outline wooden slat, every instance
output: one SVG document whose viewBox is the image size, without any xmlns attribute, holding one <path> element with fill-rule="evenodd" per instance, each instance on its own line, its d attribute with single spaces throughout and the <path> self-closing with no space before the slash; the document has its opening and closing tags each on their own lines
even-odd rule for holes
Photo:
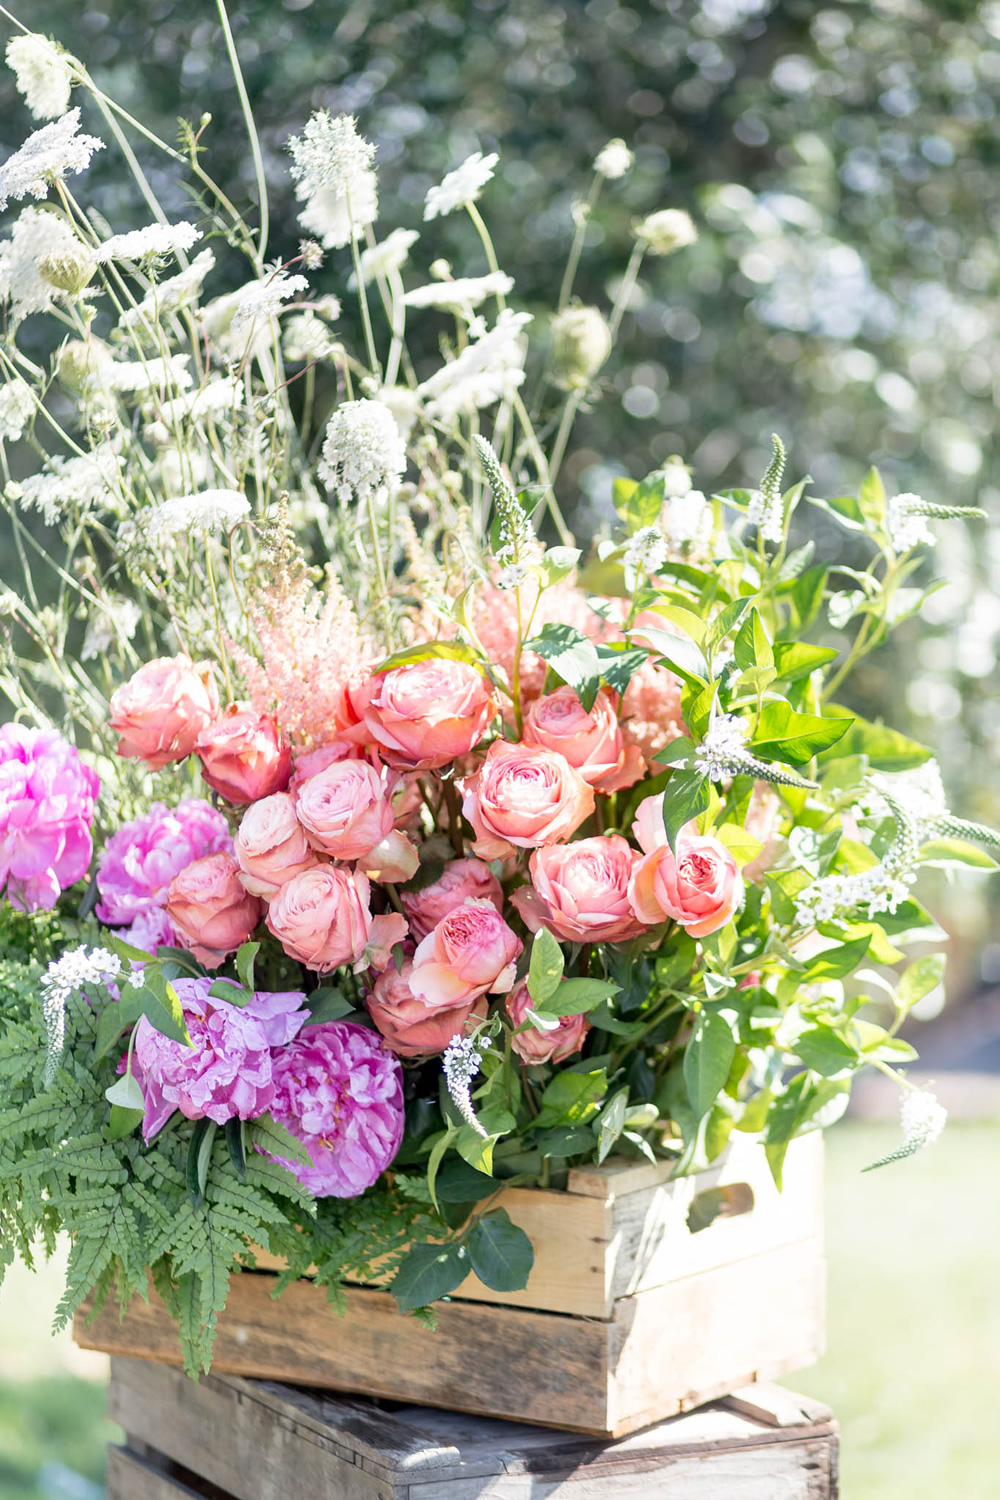
<svg viewBox="0 0 1000 1500">
<path fill-rule="evenodd" d="M 107 1500 L 205 1500 L 205 1492 L 202 1488 L 194 1489 L 174 1478 L 133 1452 L 110 1444 L 108 1451 L 107 1476 Z"/>
</svg>

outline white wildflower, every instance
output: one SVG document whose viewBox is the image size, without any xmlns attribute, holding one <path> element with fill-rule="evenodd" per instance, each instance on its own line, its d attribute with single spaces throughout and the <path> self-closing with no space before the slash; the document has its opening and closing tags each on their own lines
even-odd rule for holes
<svg viewBox="0 0 1000 1500">
<path fill-rule="evenodd" d="M 661 524 L 674 550 L 692 547 L 699 550 L 708 546 L 712 537 L 714 526 L 714 519 L 711 507 L 703 493 L 689 488 L 686 493 L 668 498 L 661 513 Z"/>
<path fill-rule="evenodd" d="M 920 766 L 903 772 L 874 774 L 870 780 L 871 791 L 865 793 L 861 800 L 862 809 L 870 815 L 884 817 L 892 815 L 892 811 L 883 794 L 887 794 L 899 807 L 904 815 L 918 824 L 931 825 L 950 815 L 939 765 L 934 758 Z"/>
<path fill-rule="evenodd" d="M 781 486 L 786 460 L 786 450 L 780 438 L 772 434 L 773 454 L 772 459 L 758 489 L 752 491 L 747 511 L 747 518 L 750 524 L 757 527 L 761 538 L 765 541 L 778 544 L 782 541 L 784 533 L 784 509 Z"/>
<path fill-rule="evenodd" d="M 133 600 L 120 596 L 111 596 L 101 601 L 101 607 L 90 615 L 80 657 L 84 661 L 95 659 L 105 654 L 117 641 L 132 640 L 141 617 L 141 611 Z"/>
<path fill-rule="evenodd" d="M 45 197 L 53 181 L 63 181 L 66 176 L 86 169 L 94 152 L 103 148 L 103 142 L 90 135 L 78 135 L 80 112 L 78 107 L 33 133 L 19 150 L 12 154 L 0 168 L 0 213 L 6 208 L 8 201 L 31 196 L 37 199 Z"/>
<path fill-rule="evenodd" d="M 305 270 L 316 270 L 321 268 L 323 263 L 323 250 L 321 245 L 313 239 L 305 239 L 300 242 L 300 258 Z"/>
<path fill-rule="evenodd" d="M 340 404 L 328 423 L 318 471 L 323 482 L 345 505 L 355 497 L 360 501 L 373 497 L 382 497 L 402 477 L 406 467 L 406 447 L 391 411 L 378 400 L 363 399 Z"/>
<path fill-rule="evenodd" d="M 185 390 L 192 384 L 192 378 L 187 368 L 191 357 L 188 353 L 178 353 L 165 358 L 156 357 L 143 360 L 125 361 L 114 360 L 101 364 L 96 374 L 102 388 L 108 392 L 143 393 L 168 387 Z"/>
<path fill-rule="evenodd" d="M 563 390 L 586 391 L 612 351 L 613 337 L 607 322 L 597 307 L 574 304 L 553 315 L 551 326 L 553 367 L 557 382 Z"/>
<path fill-rule="evenodd" d="M 210 380 L 197 391 L 184 393 L 167 402 L 157 402 L 154 409 L 160 423 L 170 428 L 185 418 L 196 420 L 208 416 L 216 416 L 232 411 L 242 403 L 243 388 L 233 375 Z"/>
<path fill-rule="evenodd" d="M 31 390 L 27 383 L 18 377 L 14 377 L 6 382 L 0 389 L 0 440 L 15 441 L 20 438 L 35 410 L 35 399 Z"/>
<path fill-rule="evenodd" d="M 928 1089 L 904 1088 L 901 1103 L 900 1116 L 904 1139 L 904 1146 L 911 1150 L 918 1150 L 935 1143 L 943 1132 L 947 1119 L 947 1110 Z"/>
<path fill-rule="evenodd" d="M 6 63 L 15 75 L 16 87 L 23 96 L 30 112 L 36 120 L 53 120 L 65 114 L 69 106 L 72 76 L 68 60 L 62 48 L 52 40 L 41 35 L 32 33 L 13 37 L 8 41 L 5 54 Z"/>
<path fill-rule="evenodd" d="M 213 357 L 231 366 L 263 353 L 269 346 L 272 334 L 269 321 L 254 319 L 244 320 L 242 329 L 233 326 L 239 303 L 239 292 L 231 292 L 213 299 L 198 310 L 199 328 L 203 338 L 207 341 Z M 250 286 L 255 287 L 260 283 L 254 282 Z"/>
<path fill-rule="evenodd" d="M 286 145 L 292 157 L 291 174 L 296 183 L 296 195 L 301 201 L 310 199 L 328 189 L 338 196 L 353 195 L 360 179 L 370 170 L 375 153 L 375 146 L 358 134 L 355 119 L 345 113 L 333 118 L 326 109 L 315 112 L 307 123 L 301 136 L 290 138 Z"/>
<path fill-rule="evenodd" d="M 0 592 L 0 617 L 15 616 L 23 605 L 23 601 L 15 591 L 3 588 Z"/>
<path fill-rule="evenodd" d="M 121 972 L 121 960 L 117 955 L 103 948 L 88 949 L 83 945 L 64 953 L 58 960 L 51 962 L 41 980 L 42 1002 L 48 1040 L 43 1082 L 47 1088 L 54 1082 L 65 1046 L 65 1010 L 70 997 L 90 988 L 99 993 L 107 990 Z"/>
<path fill-rule="evenodd" d="M 663 481 L 665 498 L 681 498 L 691 493 L 691 468 L 683 462 L 679 455 L 671 455 L 666 462 L 660 472 Z"/>
<path fill-rule="evenodd" d="M 10 300 L 14 318 L 19 320 L 28 314 L 49 311 L 65 292 L 43 273 L 43 265 L 62 257 L 79 258 L 84 248 L 61 214 L 33 207 L 23 210 L 14 224 L 10 238 L 0 243 L 0 300 Z"/>
<path fill-rule="evenodd" d="M 698 237 L 694 222 L 686 211 L 674 209 L 664 209 L 650 214 L 634 227 L 633 233 L 638 240 L 644 244 L 648 255 L 663 256 L 694 243 Z"/>
<path fill-rule="evenodd" d="M 902 493 L 889 500 L 887 508 L 887 526 L 891 545 L 896 553 L 907 552 L 920 545 L 936 546 L 936 538 L 922 515 L 912 513 L 910 506 L 921 503 L 920 497 L 912 493 Z"/>
<path fill-rule="evenodd" d="M 496 579 L 496 586 L 502 590 L 512 590 L 521 586 L 530 575 L 531 569 L 528 564 L 518 563 L 511 563 L 502 569 Z"/>
<path fill-rule="evenodd" d="M 326 248 L 341 248 L 361 238 L 366 228 L 376 220 L 378 211 L 377 179 L 374 172 L 361 173 L 349 193 L 339 193 L 331 188 L 324 188 L 311 197 L 299 215 L 299 221 L 302 226 L 320 239 Z"/>
<path fill-rule="evenodd" d="M 293 362 L 321 360 L 330 351 L 334 344 L 328 325 L 310 309 L 303 313 L 291 316 L 282 325 L 282 346 L 286 358 Z"/>
<path fill-rule="evenodd" d="M 387 278 L 398 272 L 407 261 L 410 250 L 419 238 L 418 232 L 397 227 L 381 243 L 362 252 L 360 256 L 361 278 L 366 285 L 379 278 Z M 355 286 L 353 274 L 349 285 Z"/>
<path fill-rule="evenodd" d="M 697 748 L 694 759 L 696 768 L 712 780 L 720 781 L 739 772 L 741 760 L 747 756 L 746 741 L 750 726 L 736 715 L 719 714 L 711 722 L 702 743 Z"/>
<path fill-rule="evenodd" d="M 861 909 L 873 921 L 881 913 L 895 913 L 899 905 L 908 899 L 910 886 L 915 878 L 915 871 L 901 869 L 896 863 L 886 860 L 866 870 L 850 874 L 831 874 L 814 881 L 796 897 L 796 920 L 800 926 L 811 927 L 822 923 L 839 922 Z"/>
<path fill-rule="evenodd" d="M 160 256 L 187 250 L 202 237 L 201 232 L 188 222 L 180 222 L 173 225 L 156 223 L 137 230 L 114 235 L 94 250 L 94 259 L 102 264 L 112 260 L 122 260 L 136 262 L 151 256 Z"/>
<path fill-rule="evenodd" d="M 493 176 L 499 157 L 495 152 L 483 157 L 482 153 L 476 152 L 471 155 L 458 167 L 447 174 L 439 185 L 431 188 L 426 195 L 424 219 L 429 221 L 475 202 L 486 184 Z"/>
<path fill-rule="evenodd" d="M 493 329 L 486 331 L 476 338 L 452 361 L 446 364 L 419 387 L 419 394 L 426 400 L 428 416 L 447 424 L 459 416 L 510 397 L 523 382 L 525 349 L 523 330 L 532 319 L 530 314 L 506 309 L 501 312 Z"/>
<path fill-rule="evenodd" d="M 250 282 L 234 293 L 235 305 L 229 331 L 235 336 L 245 329 L 250 329 L 255 321 L 273 316 L 280 311 L 283 303 L 309 287 L 308 278 L 302 275 L 291 275 L 279 268 L 274 269 L 263 279 Z"/>
<path fill-rule="evenodd" d="M 595 172 L 610 180 L 620 179 L 630 171 L 634 161 L 633 153 L 622 139 L 615 138 L 607 142 L 593 162 Z"/>
<path fill-rule="evenodd" d="M 481 1053 L 488 1048 L 488 1042 L 485 1038 L 478 1042 L 459 1035 L 449 1043 L 443 1054 L 442 1063 L 446 1086 L 451 1097 L 463 1119 L 485 1138 L 487 1133 L 478 1120 L 471 1099 L 471 1083 L 481 1069 Z"/>
<path fill-rule="evenodd" d="M 434 308 L 459 314 L 472 310 L 489 297 L 504 296 L 513 289 L 514 279 L 502 270 L 477 277 L 460 278 L 449 281 L 428 283 L 405 294 L 404 301 L 407 306 L 422 308 Z"/>
<path fill-rule="evenodd" d="M 252 514 L 250 504 L 245 495 L 238 491 L 223 489 L 208 489 L 196 493 L 172 497 L 153 507 L 146 518 L 146 536 L 154 543 L 171 536 L 203 531 L 230 531 Z"/>
<path fill-rule="evenodd" d="M 23 510 L 38 510 L 48 526 L 55 525 L 74 508 L 82 511 L 94 508 L 113 509 L 117 498 L 117 484 L 119 477 L 118 457 L 113 447 L 106 442 L 86 455 L 67 458 L 61 454 L 49 458 L 46 471 L 26 478 L 20 482 L 19 506 Z"/>
<path fill-rule="evenodd" d="M 379 387 L 376 397 L 391 412 L 401 436 L 405 439 L 415 424 L 420 411 L 420 398 L 417 392 L 405 386 Z"/>
<path fill-rule="evenodd" d="M 626 571 L 634 575 L 655 575 L 665 563 L 668 553 L 667 543 L 662 534 L 656 526 L 646 526 L 637 530 L 631 538 L 625 552 L 623 561 Z"/>
<path fill-rule="evenodd" d="M 215 255 L 211 249 L 205 249 L 198 254 L 188 267 L 152 287 L 135 308 L 127 309 L 120 319 L 122 327 L 131 328 L 144 322 L 154 324 L 160 316 L 172 312 L 194 300 L 200 293 L 205 278 L 215 265 Z"/>
</svg>

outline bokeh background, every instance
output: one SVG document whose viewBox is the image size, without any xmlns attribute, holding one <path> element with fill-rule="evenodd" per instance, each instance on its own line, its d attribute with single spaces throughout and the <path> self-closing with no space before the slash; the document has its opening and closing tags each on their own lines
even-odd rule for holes
<svg viewBox="0 0 1000 1500">
<path fill-rule="evenodd" d="M 988 523 L 944 526 L 924 572 L 947 580 L 916 621 L 858 672 L 849 701 L 935 747 L 957 811 L 1000 824 L 1000 486 L 994 432 L 1000 365 L 997 300 L 1000 253 L 1000 4 L 995 0 L 869 0 L 824 6 L 801 0 L 592 0 L 241 0 L 230 12 L 272 184 L 273 254 L 295 254 L 298 236 L 283 144 L 316 106 L 353 113 L 378 148 L 383 230 L 419 221 L 425 190 L 471 150 L 500 151 L 501 163 L 482 205 L 521 306 L 551 303 L 572 232 L 572 209 L 596 152 L 616 135 L 636 150 L 634 173 L 605 191 L 589 229 L 577 290 L 583 300 L 607 306 L 627 256 L 631 220 L 661 206 L 687 207 L 702 235 L 684 255 L 647 263 L 598 399 L 580 421 L 560 482 L 563 508 L 583 536 L 608 514 L 613 476 L 642 474 L 680 452 L 703 490 L 757 479 L 774 429 L 787 439 L 793 472 L 811 472 L 818 494 L 844 493 L 876 462 L 894 489 L 987 508 Z M 858 1115 L 831 1138 L 831 1355 L 800 1385 L 834 1404 L 845 1426 L 845 1500 L 993 1495 L 998 1462 L 983 1393 L 1000 1373 L 993 1271 L 1000 1221 L 991 1163 L 1000 1139 L 1000 1006 L 990 988 L 1000 981 L 1000 885 L 969 878 L 935 893 L 952 941 L 947 988 L 924 1005 L 917 1045 L 959 1123 L 932 1154 L 868 1178 L 858 1173 L 894 1137 L 878 1089 L 859 1090 Z M 68 44 L 107 92 L 172 142 L 179 120 L 213 116 L 203 135 L 214 175 L 233 197 L 253 200 L 253 169 L 213 0 L 21 0 L 20 19 Z M 4 1290 L 0 1315 L 0 1498 L 100 1494 L 101 1396 L 40 1332 L 56 1280 Z M 89 172 L 90 199 L 117 230 L 146 220 L 111 150 Z M 0 75 L 0 156 L 20 143 L 31 123 L 6 71 Z M 472 227 L 458 214 L 440 222 L 433 249 L 472 270 L 478 253 Z M 822 556 L 852 563 L 851 539 L 815 510 L 805 520 Z M 190 203 L 173 172 L 138 147 L 162 202 L 179 211 Z M 325 289 L 341 293 L 347 269 L 336 254 L 327 262 Z"/>
</svg>

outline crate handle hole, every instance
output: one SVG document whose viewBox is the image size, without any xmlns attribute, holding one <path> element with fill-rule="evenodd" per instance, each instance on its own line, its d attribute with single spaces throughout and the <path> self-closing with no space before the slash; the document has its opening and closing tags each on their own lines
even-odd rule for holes
<svg viewBox="0 0 1000 1500">
<path fill-rule="evenodd" d="M 752 1211 L 755 1202 L 753 1188 L 745 1181 L 705 1190 L 696 1195 L 692 1201 L 687 1217 L 688 1230 L 694 1234 L 706 1229 L 717 1219 L 738 1216 Z"/>
</svg>

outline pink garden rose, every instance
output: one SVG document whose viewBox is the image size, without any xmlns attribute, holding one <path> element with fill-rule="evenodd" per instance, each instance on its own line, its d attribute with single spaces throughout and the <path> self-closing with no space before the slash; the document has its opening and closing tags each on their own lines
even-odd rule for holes
<svg viewBox="0 0 1000 1500">
<path fill-rule="evenodd" d="M 361 745 L 342 739 L 334 739 L 311 750 L 300 751 L 294 755 L 292 776 L 288 786 L 289 792 L 295 792 L 302 783 L 338 761 L 363 758 L 363 750 Z"/>
<path fill-rule="evenodd" d="M 355 1197 L 371 1187 L 396 1155 L 402 1140 L 404 1121 L 402 1074 L 399 1062 L 377 1035 L 359 1024 L 334 1022 L 308 1027 L 295 1041 L 274 1054 L 275 1099 L 271 1107 L 274 1118 L 304 1144 L 312 1165 L 287 1161 L 283 1163 L 314 1196 Z"/>
<path fill-rule="evenodd" d="M 522 1061 L 528 1064 L 537 1064 L 562 1061 L 580 1049 L 590 1027 L 584 1015 L 561 1017 L 557 1029 L 542 1031 L 533 1026 L 522 1032 L 515 1032 L 512 1041 L 514 1051 Z M 516 1028 L 522 1025 L 532 1004 L 526 982 L 522 980 L 506 999 L 507 1013 Z"/>
<path fill-rule="evenodd" d="M 645 854 L 636 866 L 630 886 L 630 900 L 638 918 L 651 927 L 671 918 L 697 939 L 723 927 L 740 907 L 744 894 L 744 881 L 732 853 L 714 836 L 697 834 L 694 823 L 689 823 L 676 837 L 676 856 L 669 848 L 663 826 L 661 794 L 643 800 L 632 828 Z"/>
<path fill-rule="evenodd" d="M 481 997 L 456 1003 L 432 1003 L 414 996 L 409 981 L 413 966 L 411 960 L 406 960 L 399 971 L 392 965 L 379 975 L 367 1003 L 369 1013 L 389 1048 L 399 1056 L 414 1057 L 441 1053 L 456 1036 L 463 1033 L 471 1016 L 481 1020 L 486 1016 L 486 1000 Z"/>
<path fill-rule="evenodd" d="M 231 853 L 232 843 L 226 818 L 202 798 L 185 798 L 174 809 L 156 801 L 149 811 L 126 823 L 110 837 L 98 860 L 97 883 L 100 898 L 95 911 L 100 922 L 125 928 L 120 937 L 148 951 L 150 938 L 172 945 L 178 940 L 164 909 L 171 880 L 185 867 L 204 856 L 218 852 Z"/>
<path fill-rule="evenodd" d="M 82 762 L 76 750 L 56 730 L 35 730 L 14 722 L 0 726 L 0 893 L 4 890 L 12 904 L 22 910 L 53 909 L 59 894 L 86 874 L 92 852 L 91 828 L 99 786 L 97 774 Z"/>
<path fill-rule="evenodd" d="M 283 740 L 274 714 L 257 714 L 248 706 L 234 703 L 227 706 L 222 716 L 209 725 L 199 734 L 195 748 L 202 763 L 202 775 L 207 784 L 228 802 L 239 806 L 254 802 L 286 788 L 291 775 L 291 751 L 288 742 Z"/>
<path fill-rule="evenodd" d="M 565 845 L 555 845 L 535 851 L 530 860 L 531 883 L 516 890 L 511 899 L 532 933 L 544 926 L 558 938 L 573 942 L 618 942 L 637 936 L 643 929 L 637 921 L 629 899 L 629 884 L 639 857 L 622 836 L 608 835 L 579 840 Z"/>
<path fill-rule="evenodd" d="M 186 654 L 180 654 L 172 658 L 156 659 L 142 666 L 128 682 L 117 689 L 110 700 L 110 726 L 121 736 L 117 752 L 122 757 L 143 759 L 153 770 L 184 759 L 194 750 L 200 733 L 219 716 L 220 704 L 211 668 L 207 665 L 196 666 Z"/>
<path fill-rule="evenodd" d="M 383 884 L 403 883 L 414 877 L 419 865 L 419 852 L 410 839 L 394 827 L 380 842 L 357 862 L 357 868 L 372 880 Z"/>
<path fill-rule="evenodd" d="M 566 841 L 594 810 L 594 792 L 561 753 L 544 747 L 496 741 L 490 747 L 479 773 L 462 781 L 463 812 L 475 831 L 474 852 L 484 859 L 502 858 L 515 852 L 515 847 L 532 848 Z"/>
<path fill-rule="evenodd" d="M 625 746 L 619 722 L 617 697 L 606 687 L 600 688 L 592 709 L 587 712 L 573 688 L 564 686 L 531 702 L 525 717 L 522 739 L 525 744 L 539 745 L 561 753 L 588 784 L 600 791 L 609 793 L 633 785 L 643 774 L 645 764 L 637 746 Z"/>
<path fill-rule="evenodd" d="M 297 817 L 294 797 L 288 793 L 278 792 L 251 805 L 244 814 L 234 842 L 234 852 L 241 871 L 241 880 L 245 890 L 271 901 L 283 885 L 297 875 L 320 863 Z"/>
<path fill-rule="evenodd" d="M 216 968 L 252 934 L 263 914 L 263 903 L 241 885 L 239 866 L 230 853 L 216 853 L 190 863 L 174 877 L 169 886 L 165 907 L 167 915 L 177 932 L 181 945 L 190 951 L 206 968 Z"/>
<path fill-rule="evenodd" d="M 417 891 L 401 893 L 401 901 L 412 932 L 417 939 L 422 939 L 446 916 L 467 898 L 490 900 L 498 912 L 503 912 L 503 892 L 499 881 L 486 863 L 470 857 L 450 861 L 436 881 Z"/>
<path fill-rule="evenodd" d="M 488 992 L 505 993 L 514 983 L 516 961 L 524 947 L 489 899 L 466 899 L 439 922 L 417 947 L 409 980 L 411 990 L 417 998 L 432 1006 L 454 1005 L 471 1002 Z"/>
<path fill-rule="evenodd" d="M 493 690 L 484 675 L 468 662 L 431 658 L 415 664 L 399 667 L 371 679 L 359 701 L 364 703 L 364 720 L 369 738 L 378 744 L 385 759 L 394 766 L 416 769 L 441 768 L 473 748 L 484 736 L 498 710 Z"/>
<path fill-rule="evenodd" d="M 319 865 L 296 876 L 281 886 L 267 913 L 267 926 L 289 956 L 322 975 L 342 965 L 386 967 L 392 946 L 406 937 L 406 920 L 397 913 L 373 918 L 370 909 L 370 884 L 366 876 L 338 865 Z"/>
<path fill-rule="evenodd" d="M 392 785 L 386 770 L 379 771 L 364 760 L 344 759 L 332 763 L 300 784 L 296 794 L 296 814 L 314 848 L 338 860 L 354 861 L 367 854 L 393 831 L 394 815 L 391 799 Z"/>
<path fill-rule="evenodd" d="M 220 1125 L 233 1118 L 252 1119 L 267 1111 L 275 1095 L 272 1068 L 273 1049 L 289 1043 L 308 1018 L 300 1006 L 305 996 L 296 992 L 259 992 L 242 1007 L 210 996 L 211 978 L 179 978 L 173 982 L 180 1000 L 192 1047 L 162 1036 L 143 1016 L 136 1025 L 133 1066 L 145 1098 L 143 1133 L 147 1143 L 164 1126 L 176 1108 L 189 1119 L 209 1118 Z"/>
</svg>

